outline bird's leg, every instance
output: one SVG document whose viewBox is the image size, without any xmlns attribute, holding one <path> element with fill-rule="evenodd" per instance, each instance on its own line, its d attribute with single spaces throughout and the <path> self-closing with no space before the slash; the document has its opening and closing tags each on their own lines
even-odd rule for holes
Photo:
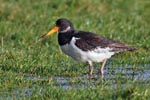
<svg viewBox="0 0 150 100">
<path fill-rule="evenodd" d="M 104 76 L 104 67 L 106 63 L 107 59 L 104 59 L 102 63 L 102 65 L 99 71 L 100 76 L 101 74 L 102 80 Z"/>
<path fill-rule="evenodd" d="M 92 62 L 88 62 L 89 66 L 89 79 L 92 79 L 93 77 L 93 66 Z"/>
</svg>

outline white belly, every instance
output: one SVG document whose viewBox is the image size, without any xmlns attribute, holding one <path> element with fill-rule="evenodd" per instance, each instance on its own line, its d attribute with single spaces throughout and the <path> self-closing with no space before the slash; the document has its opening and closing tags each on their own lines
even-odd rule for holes
<svg viewBox="0 0 150 100">
<path fill-rule="evenodd" d="M 114 53 L 113 52 L 109 52 L 110 48 L 103 48 L 105 49 L 98 48 L 94 49 L 96 50 L 88 51 L 82 51 L 81 49 L 77 48 L 77 46 L 75 44 L 76 38 L 73 37 L 70 43 L 71 44 L 68 44 L 61 46 L 61 50 L 66 54 L 70 56 L 76 60 L 78 61 L 85 62 L 101 62 L 105 59 L 107 59 L 111 57 Z"/>
</svg>

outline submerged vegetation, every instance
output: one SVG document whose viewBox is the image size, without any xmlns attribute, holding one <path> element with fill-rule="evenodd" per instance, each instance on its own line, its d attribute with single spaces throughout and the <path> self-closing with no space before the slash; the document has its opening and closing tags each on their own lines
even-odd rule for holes
<svg viewBox="0 0 150 100">
<path fill-rule="evenodd" d="M 0 0 L 0 99 L 46 99 L 79 100 L 79 99 L 83 100 L 88 98 L 95 100 L 121 100 L 125 99 L 140 100 L 148 100 L 150 97 L 150 85 L 149 81 L 150 71 L 150 27 L 150 0 L 114 0 L 116 1 L 108 0 L 82 0 L 78 1 L 72 0 L 6 0 Z M 62 53 L 59 48 L 57 41 L 57 36 L 56 34 L 40 42 L 36 42 L 39 36 L 40 36 L 54 26 L 57 19 L 62 17 L 70 19 L 74 23 L 74 27 L 77 29 L 94 32 L 98 34 L 133 46 L 138 49 L 134 52 L 126 52 L 116 55 L 109 60 L 108 61 L 105 68 L 105 80 L 102 82 L 97 74 L 97 72 L 101 64 L 96 62 L 94 65 L 94 74 L 97 80 L 88 80 L 88 68 L 86 64 L 76 62 Z"/>
</svg>

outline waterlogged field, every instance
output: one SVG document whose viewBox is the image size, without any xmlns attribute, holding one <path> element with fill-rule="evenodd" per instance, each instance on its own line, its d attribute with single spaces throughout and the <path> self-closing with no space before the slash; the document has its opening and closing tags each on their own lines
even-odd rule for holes
<svg viewBox="0 0 150 100">
<path fill-rule="evenodd" d="M 72 0 L 0 0 L 0 99 L 2 100 L 19 99 L 46 100 L 83 100 L 87 99 L 96 100 L 149 100 L 150 98 L 150 12 L 150 0 L 82 0 L 78 1 Z M 138 48 L 135 52 L 127 52 L 115 55 L 108 61 L 105 67 L 105 76 L 103 82 L 100 78 L 97 73 L 101 63 L 94 63 L 94 75 L 95 79 L 91 80 L 88 79 L 88 66 L 83 63 L 76 62 L 62 53 L 59 48 L 57 41 L 57 36 L 56 34 L 40 42 L 35 43 L 40 36 L 48 31 L 54 26 L 57 19 L 62 17 L 70 19 L 74 23 L 74 27 L 77 29 L 94 32 L 105 37 L 120 41 Z"/>
</svg>

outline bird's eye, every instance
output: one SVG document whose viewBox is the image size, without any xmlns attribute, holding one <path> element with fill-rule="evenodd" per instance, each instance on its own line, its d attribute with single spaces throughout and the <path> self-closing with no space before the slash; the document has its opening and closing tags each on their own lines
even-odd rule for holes
<svg viewBox="0 0 150 100">
<path fill-rule="evenodd" d="M 65 23 L 63 22 L 61 22 L 61 25 L 65 25 Z"/>
</svg>

